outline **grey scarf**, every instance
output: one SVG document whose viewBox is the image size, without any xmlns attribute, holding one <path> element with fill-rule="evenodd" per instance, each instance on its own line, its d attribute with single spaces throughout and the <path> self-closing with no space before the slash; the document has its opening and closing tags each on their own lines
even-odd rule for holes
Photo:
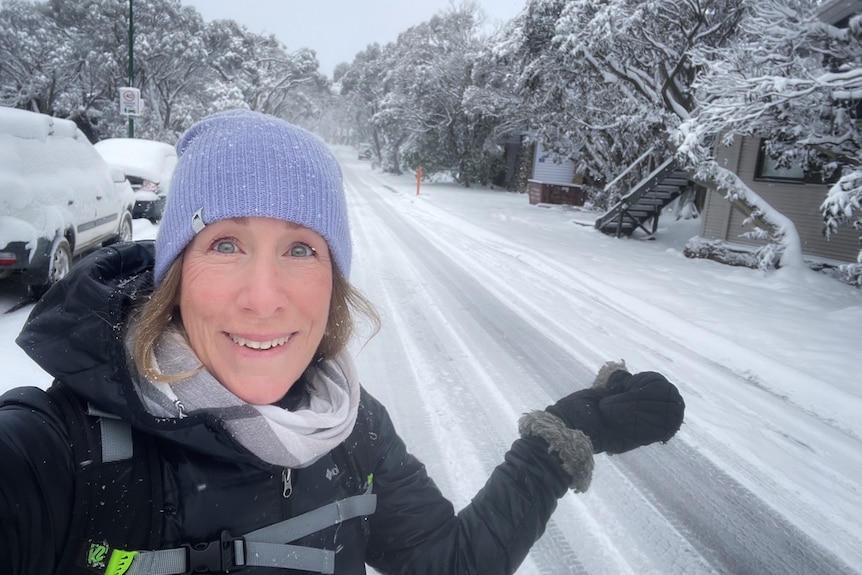
<svg viewBox="0 0 862 575">
<path fill-rule="evenodd" d="M 351 356 L 345 350 L 334 358 L 311 367 L 306 373 L 308 393 L 303 403 L 291 411 L 275 405 L 254 405 L 243 401 L 218 382 L 201 364 L 183 335 L 171 329 L 160 338 L 155 349 L 155 357 L 160 373 L 173 374 L 196 372 L 192 376 L 175 383 L 160 383 L 138 376 L 137 390 L 149 412 L 158 417 L 181 418 L 197 412 L 208 412 L 223 421 L 227 430 L 238 442 L 264 461 L 287 468 L 300 468 L 309 466 L 345 440 L 352 431 L 357 415 L 359 399 L 359 382 Z"/>
</svg>

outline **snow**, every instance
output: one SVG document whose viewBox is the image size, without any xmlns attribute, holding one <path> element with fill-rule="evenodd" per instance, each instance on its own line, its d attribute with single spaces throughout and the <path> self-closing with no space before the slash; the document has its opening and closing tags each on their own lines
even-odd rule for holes
<svg viewBox="0 0 862 575">
<path fill-rule="evenodd" d="M 123 181 L 122 175 L 116 176 L 73 122 L 63 119 L 0 106 L 0 217 L 3 221 L 0 231 L 0 248 L 13 241 L 24 241 L 32 246 L 39 237 L 53 238 L 56 230 L 89 223 L 97 216 L 121 212 L 123 205 L 131 199 L 122 195 L 132 192 L 123 185 L 114 185 Z M 104 233 L 104 225 L 88 233 Z M 80 232 L 84 240 L 89 240 L 86 232 Z"/>
<path fill-rule="evenodd" d="M 683 257 L 683 245 L 699 232 L 699 222 L 663 219 L 654 240 L 611 238 L 593 229 L 597 213 L 581 208 L 529 204 L 527 195 L 423 182 L 418 195 L 415 177 L 379 174 L 347 148 L 337 150 L 344 167 L 354 237 L 353 283 L 375 303 L 384 319 L 381 333 L 355 345 L 362 383 L 386 405 L 406 442 L 457 507 L 468 504 L 517 433 L 516 420 L 525 411 L 542 408 L 567 392 L 590 385 L 592 373 L 606 360 L 624 358 L 632 371 L 658 370 L 677 383 L 687 402 L 686 424 L 670 443 L 612 457 L 599 456 L 589 493 L 564 497 L 545 535 L 517 573 L 746 573 L 862 572 L 862 428 L 858 346 L 862 320 L 862 292 L 819 274 L 787 270 L 764 272 Z M 32 305 L 0 315 L 0 362 L 7 374 L 0 389 L 26 384 L 46 386 L 51 382 L 12 344 Z M 0 282 L 0 310 L 10 309 L 23 299 L 23 289 L 12 279 Z M 135 238 L 155 237 L 157 228 L 145 220 L 135 220 Z"/>
<path fill-rule="evenodd" d="M 5 107 L 0 107 L 0 122 L 2 122 L 4 133 L 16 136 L 15 137 L 45 140 L 52 131 L 55 122 L 55 118 L 45 115 L 34 115 L 32 112 Z M 66 120 L 59 119 L 58 125 L 62 125 Z"/>
<path fill-rule="evenodd" d="M 96 143 L 94 147 L 108 164 L 121 169 L 124 173 L 146 179 L 158 184 L 161 190 L 167 193 L 176 162 L 176 152 L 172 145 L 162 142 L 138 138 L 110 138 Z"/>
</svg>

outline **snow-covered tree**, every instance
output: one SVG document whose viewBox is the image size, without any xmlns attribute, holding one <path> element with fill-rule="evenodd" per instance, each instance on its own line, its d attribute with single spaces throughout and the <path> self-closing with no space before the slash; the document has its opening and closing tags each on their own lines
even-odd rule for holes
<svg viewBox="0 0 862 575">
<path fill-rule="evenodd" d="M 7 0 L 0 8 L 0 103 L 6 106 L 15 107 L 41 112 L 53 109 L 59 96 L 63 96 L 63 91 L 57 89 L 66 86 L 73 71 L 65 63 L 69 61 L 70 35 L 60 28 L 51 17 L 41 10 L 36 10 L 31 3 L 20 0 Z"/>
<path fill-rule="evenodd" d="M 472 62 L 478 50 L 476 34 L 477 17 L 475 6 L 466 6 L 434 17 L 400 34 L 389 55 L 394 65 L 390 67 L 386 80 L 388 90 L 375 117 L 375 123 L 392 134 L 389 141 L 398 142 L 399 153 L 410 169 L 422 165 L 426 173 L 451 170 L 458 180 L 469 185 L 472 174 L 468 166 L 473 152 L 466 144 L 468 128 L 462 99 L 470 83 Z"/>
<path fill-rule="evenodd" d="M 134 121 L 137 136 L 172 141 L 182 130 L 204 114 L 229 107 L 241 106 L 270 113 L 301 124 L 321 114 L 320 101 L 328 97 L 328 81 L 318 73 L 318 63 L 313 51 L 304 48 L 290 54 L 274 37 L 251 34 L 234 22 L 222 21 L 206 25 L 193 7 L 183 6 L 180 0 L 134 0 L 134 76 L 130 83 L 141 90 L 145 113 Z M 129 2 L 109 0 L 27 2 L 23 0 L 11 0 L 0 6 L 0 103 L 73 119 L 92 139 L 126 135 L 126 120 L 118 111 L 118 88 L 129 85 Z"/>
<path fill-rule="evenodd" d="M 320 113 L 313 101 L 316 91 L 328 91 L 328 82 L 318 71 L 319 65 L 313 50 L 303 48 L 291 53 L 272 35 L 261 35 L 248 32 L 245 27 L 229 20 L 212 22 L 207 29 L 206 44 L 209 65 L 215 73 L 210 90 L 217 93 L 238 95 L 242 103 L 251 109 L 281 117 L 290 121 L 295 122 Z"/>
<path fill-rule="evenodd" d="M 594 199 L 600 203 L 610 203 L 627 190 L 625 185 L 637 180 L 672 153 L 667 136 L 694 108 L 689 87 L 696 71 L 688 52 L 697 45 L 719 46 L 732 36 L 745 8 L 742 0 L 608 0 L 529 0 L 523 12 L 511 22 L 507 40 L 498 47 L 498 53 L 519 62 L 518 88 L 529 107 L 532 127 L 548 148 L 571 157 L 588 183 L 593 182 Z M 613 181 L 620 185 L 608 190 L 605 198 L 604 183 Z M 647 160 L 631 170 L 631 163 L 642 157 Z M 616 178 L 626 172 L 628 177 Z"/>
<path fill-rule="evenodd" d="M 801 165 L 805 171 L 829 175 L 836 169 L 842 169 L 841 179 L 830 190 L 822 205 L 826 233 L 836 233 L 840 224 L 852 222 L 860 229 L 860 200 L 862 196 L 862 135 L 859 130 L 858 118 L 862 96 L 862 18 L 855 16 L 842 28 L 824 22 L 819 16 L 820 3 L 813 0 L 759 0 L 751 4 L 751 12 L 743 22 L 738 37 L 729 44 L 696 50 L 692 57 L 702 72 L 695 84 L 698 112 L 682 125 L 676 137 L 680 147 L 680 157 L 698 169 L 699 178 L 716 183 L 730 200 L 747 207 L 753 224 L 759 222 L 762 235 L 778 246 L 776 253 L 781 265 L 802 265 L 801 248 L 795 226 L 713 160 L 712 137 L 720 135 L 719 146 L 738 136 L 760 136 L 766 139 L 768 152 L 783 166 Z"/>
<path fill-rule="evenodd" d="M 355 135 L 348 143 L 357 144 L 364 142 L 371 144 L 378 161 L 381 159 L 383 142 L 382 137 L 373 121 L 385 93 L 384 79 L 387 69 L 383 50 L 379 44 L 372 43 L 356 55 L 352 63 L 345 68 L 340 69 L 334 79 L 340 86 L 340 104 L 344 110 L 344 114 L 353 127 Z"/>
<path fill-rule="evenodd" d="M 136 0 L 134 4 L 134 85 L 142 90 L 142 97 L 146 106 L 142 117 L 137 120 L 142 132 L 155 139 L 170 141 L 184 129 L 192 118 L 188 112 L 200 109 L 193 105 L 207 80 L 207 53 L 203 39 L 205 26 L 201 17 L 193 8 L 182 6 L 179 0 Z M 127 59 L 123 58 L 122 63 L 127 64 Z"/>
<path fill-rule="evenodd" d="M 455 178 L 466 185 L 470 184 L 473 174 L 471 167 L 475 150 L 469 134 L 472 127 L 467 120 L 464 108 L 464 95 L 469 87 L 472 63 L 478 50 L 476 42 L 476 15 L 473 9 L 451 11 L 410 29 L 399 37 L 401 60 L 393 98 L 389 100 L 390 109 L 395 102 L 405 108 L 412 108 L 411 136 L 405 144 L 405 160 L 410 166 L 423 165 L 427 173 L 451 170 Z"/>
<path fill-rule="evenodd" d="M 410 106 L 398 104 L 397 82 L 400 75 L 399 45 L 393 42 L 382 47 L 375 43 L 358 53 L 349 69 L 340 78 L 342 104 L 346 106 L 348 115 L 352 120 L 358 141 L 370 143 L 380 166 L 386 171 L 393 173 L 402 173 L 402 145 L 410 134 L 410 119 L 401 115 Z"/>
<path fill-rule="evenodd" d="M 523 136 L 527 127 L 522 101 L 516 93 L 513 78 L 513 68 L 510 62 L 496 57 L 492 48 L 485 48 L 477 55 L 472 66 L 470 84 L 463 96 L 463 106 L 470 138 L 467 144 L 473 147 L 475 180 L 484 184 L 490 183 L 501 185 L 505 183 L 506 172 L 503 142 L 511 140 L 513 136 Z M 509 182 L 510 189 L 517 189 L 517 182 Z"/>
<path fill-rule="evenodd" d="M 494 145 L 497 125 L 500 121 L 500 102 L 494 95 L 498 89 L 498 78 L 481 57 L 484 42 L 480 32 L 481 12 L 474 3 L 463 3 L 399 34 L 396 41 L 381 48 L 374 43 L 361 53 L 338 79 L 342 103 L 351 110 L 359 137 L 372 144 L 384 169 L 397 173 L 404 169 L 415 169 L 421 165 L 425 174 L 448 173 L 465 185 L 490 182 L 500 167 L 501 148 Z"/>
<path fill-rule="evenodd" d="M 116 84 L 111 82 L 118 65 L 115 43 L 110 40 L 119 27 L 121 6 L 114 2 L 106 3 L 104 12 L 99 5 L 91 14 L 79 3 L 55 1 L 42 3 L 8 2 L 0 7 L 0 62 L 0 83 L 3 87 L 2 104 L 74 119 L 91 137 L 98 135 L 101 111 L 108 100 L 117 97 Z"/>
</svg>

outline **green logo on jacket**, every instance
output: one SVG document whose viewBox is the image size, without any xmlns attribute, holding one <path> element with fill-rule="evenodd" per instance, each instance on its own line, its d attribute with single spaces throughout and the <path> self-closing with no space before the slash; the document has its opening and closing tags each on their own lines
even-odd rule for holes
<svg viewBox="0 0 862 575">
<path fill-rule="evenodd" d="M 105 575 L 124 575 L 131 566 L 133 559 L 137 555 L 138 551 L 126 551 L 118 549 L 111 550 L 109 545 L 105 542 L 96 543 L 90 542 L 86 556 L 86 563 L 88 568 L 103 571 Z"/>
<path fill-rule="evenodd" d="M 91 541 L 87 555 L 86 561 L 87 563 L 87 567 L 99 569 L 105 569 L 107 556 L 108 555 L 109 547 L 106 542 L 98 543 L 92 543 Z"/>
</svg>

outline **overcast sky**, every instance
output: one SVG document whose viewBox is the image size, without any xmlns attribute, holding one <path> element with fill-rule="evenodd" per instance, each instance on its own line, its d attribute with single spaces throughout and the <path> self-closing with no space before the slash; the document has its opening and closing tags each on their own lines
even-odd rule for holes
<svg viewBox="0 0 862 575">
<path fill-rule="evenodd" d="M 354 55 L 375 41 L 382 45 L 397 39 L 398 34 L 450 8 L 450 0 L 318 0 L 311 2 L 303 0 L 183 0 L 183 4 L 195 6 L 206 22 L 217 19 L 231 19 L 246 26 L 250 32 L 273 34 L 291 51 L 304 47 L 312 48 L 317 54 L 321 72 L 329 77 L 337 63 L 353 61 Z M 524 7 L 526 0 L 476 0 L 487 16 L 489 29 L 495 25 L 510 20 Z"/>
</svg>

